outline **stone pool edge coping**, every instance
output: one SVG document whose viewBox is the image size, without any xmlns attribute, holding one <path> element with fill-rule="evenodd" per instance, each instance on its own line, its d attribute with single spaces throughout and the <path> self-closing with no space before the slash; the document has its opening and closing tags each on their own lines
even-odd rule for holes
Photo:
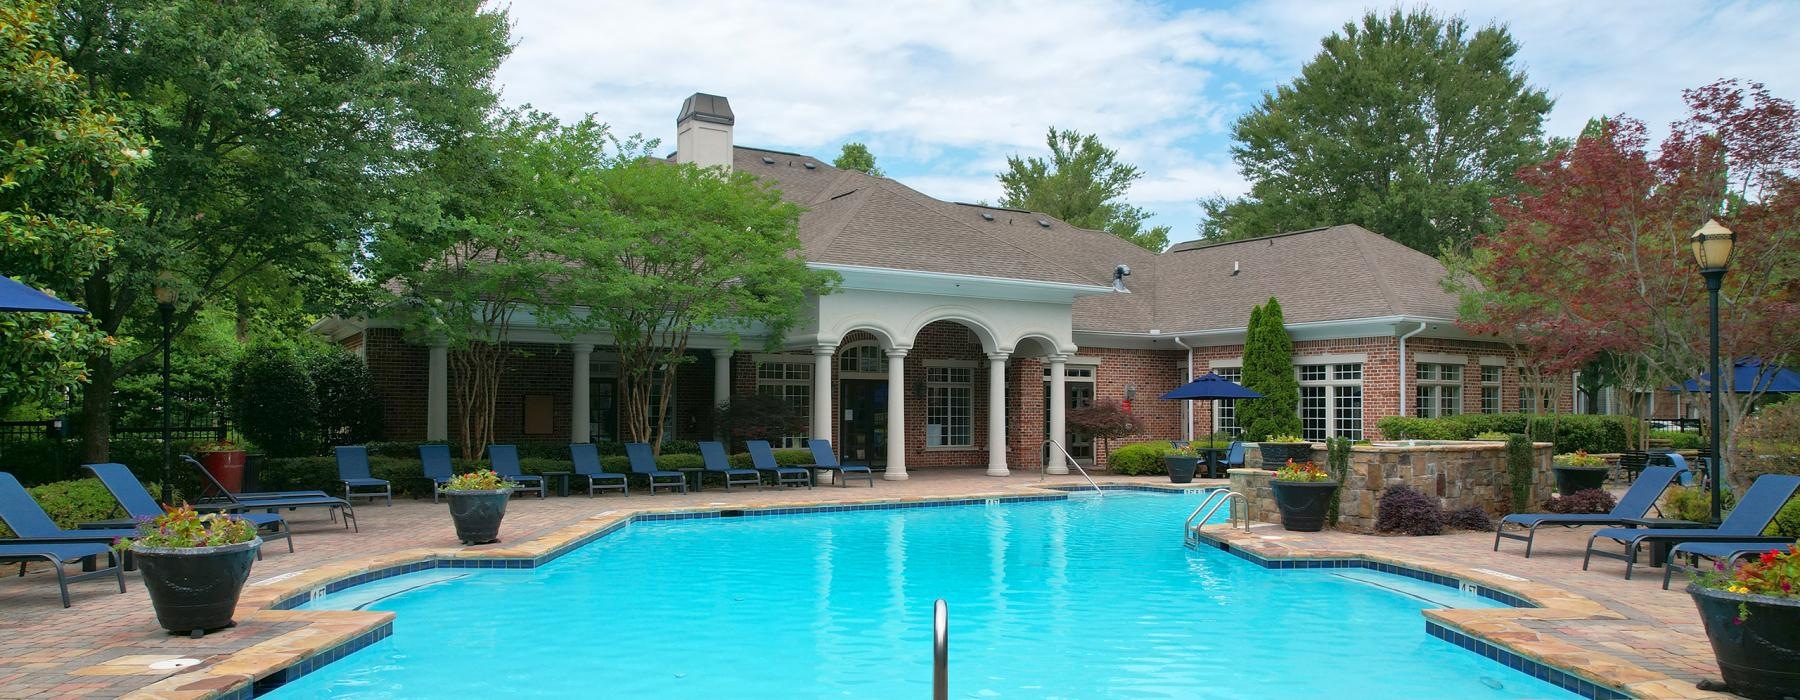
<svg viewBox="0 0 1800 700">
<path fill-rule="evenodd" d="M 1526 621 L 1623 620 L 1629 618 L 1585 597 L 1559 587 L 1528 580 L 1512 580 L 1474 568 L 1428 557 L 1346 550 L 1302 549 L 1261 538 L 1269 530 L 1263 526 L 1247 532 L 1222 524 L 1204 526 L 1199 533 L 1202 545 L 1211 546 L 1270 569 L 1341 568 L 1398 569 L 1457 580 L 1517 597 L 1535 607 L 1468 609 L 1428 609 L 1423 611 L 1428 634 L 1585 697 L 1630 697 L 1651 700 L 1735 697 L 1697 689 L 1692 682 L 1673 678 L 1617 657 L 1551 637 L 1522 624 Z M 1573 678 L 1574 683 L 1560 683 L 1555 674 Z M 1287 565 L 1319 563 L 1317 567 Z"/>
<path fill-rule="evenodd" d="M 729 507 L 623 507 L 594 515 L 519 543 L 498 546 L 406 549 L 374 556 L 346 559 L 247 585 L 235 614 L 240 621 L 304 623 L 302 627 L 217 658 L 122 696 L 137 700 L 252 699 L 270 679 L 296 668 L 302 672 L 276 682 L 285 683 L 392 634 L 393 612 L 292 610 L 314 596 L 413 571 L 437 568 L 534 568 L 635 522 L 722 517 L 726 511 L 748 512 L 752 517 L 900 507 L 953 506 L 968 501 L 1028 502 L 1064 499 L 1089 487 L 1064 484 L 1014 486 L 1011 490 L 949 495 L 884 497 L 816 504 L 747 503 Z M 1516 619 L 1625 619 L 1592 601 L 1556 588 L 1534 584 L 1540 591 L 1517 591 L 1518 584 L 1472 572 L 1466 575 L 1438 562 L 1360 553 L 1308 552 L 1278 547 L 1279 555 L 1265 559 L 1363 559 L 1473 581 L 1539 606 L 1535 608 L 1426 611 L 1428 633 L 1435 618 L 1469 637 L 1508 647 L 1527 636 L 1539 641 L 1539 634 L 1512 621 Z M 1607 656 L 1598 672 L 1586 668 L 1600 658 L 1556 640 L 1540 640 L 1552 648 L 1539 655 L 1520 654 L 1552 668 L 1592 677 L 1594 682 L 1643 698 L 1695 698 L 1693 686 Z M 1180 492 L 1208 490 L 1217 486 L 1100 482 L 1105 490 Z M 1457 616 L 1442 618 L 1436 613 L 1477 613 L 1515 613 L 1466 621 Z M 1581 654 L 1579 659 L 1561 660 L 1570 650 Z M 1240 546 L 1213 540 L 1222 550 Z M 1621 674 L 1636 681 L 1614 685 Z M 1257 548 L 1242 548 L 1241 557 Z M 1526 611 L 1545 615 L 1516 615 Z M 1202 535 L 1212 541 L 1211 529 Z"/>
</svg>

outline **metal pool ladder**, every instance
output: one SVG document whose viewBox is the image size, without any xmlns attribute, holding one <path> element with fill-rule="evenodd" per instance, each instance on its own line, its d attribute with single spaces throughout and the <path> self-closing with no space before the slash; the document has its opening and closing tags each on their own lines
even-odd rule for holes
<svg viewBox="0 0 1800 700">
<path fill-rule="evenodd" d="M 934 606 L 933 641 L 933 664 L 934 668 L 933 685 L 933 700 L 948 700 L 948 615 L 946 602 L 942 599 L 937 599 Z"/>
<path fill-rule="evenodd" d="M 1199 526 L 1195 525 L 1196 518 L 1203 526 L 1218 509 L 1231 503 L 1234 499 L 1242 504 L 1245 499 L 1241 493 L 1225 489 L 1216 489 L 1209 492 L 1199 505 L 1190 514 L 1184 524 L 1184 544 L 1197 544 Z M 1246 532 L 1250 529 L 1247 513 L 1248 509 L 1246 505 L 1237 515 L 1238 523 L 1232 524 L 1233 528 L 1240 524 Z M 1228 510 L 1228 524 L 1231 520 L 1232 512 Z"/>
<path fill-rule="evenodd" d="M 1054 440 L 1044 440 L 1045 445 L 1053 445 L 1064 455 L 1070 465 L 1077 469 L 1095 491 L 1104 497 L 1104 492 L 1092 479 L 1085 470 L 1074 457 L 1067 452 L 1061 445 Z M 1040 470 L 1040 482 L 1044 479 L 1047 472 L 1047 466 Z"/>
</svg>

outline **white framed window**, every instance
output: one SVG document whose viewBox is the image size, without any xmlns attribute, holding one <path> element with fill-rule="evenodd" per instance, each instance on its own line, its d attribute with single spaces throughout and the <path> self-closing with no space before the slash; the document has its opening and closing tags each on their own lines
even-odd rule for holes
<svg viewBox="0 0 1800 700">
<path fill-rule="evenodd" d="M 766 358 L 760 357 L 756 360 L 757 394 L 765 396 L 772 396 L 782 399 L 797 416 L 808 416 L 811 412 L 811 398 L 813 366 L 810 358 L 777 356 L 771 356 Z M 783 436 L 775 446 L 782 448 L 805 448 L 806 436 Z"/>
<path fill-rule="evenodd" d="M 1501 413 L 1501 386 L 1503 367 L 1498 365 L 1482 365 L 1480 369 L 1481 393 L 1481 413 Z"/>
<path fill-rule="evenodd" d="M 1415 364 L 1416 370 L 1416 416 L 1429 418 L 1460 414 L 1462 366 L 1454 364 L 1421 362 Z"/>
<path fill-rule="evenodd" d="M 927 390 L 926 447 L 973 447 L 973 367 L 961 365 L 951 366 L 937 366 L 927 363 Z"/>
<path fill-rule="evenodd" d="M 1214 432 L 1235 436 L 1241 435 L 1242 429 L 1237 423 L 1235 416 L 1235 399 L 1226 399 L 1213 402 L 1214 406 Z M 1211 371 L 1235 383 L 1241 383 L 1242 375 L 1242 367 L 1213 367 Z"/>
<path fill-rule="evenodd" d="M 1299 410 L 1302 426 L 1302 437 L 1311 440 L 1322 440 L 1337 436 L 1358 440 L 1362 439 L 1362 383 L 1363 365 L 1359 362 L 1321 363 L 1296 365 L 1296 374 L 1300 384 L 1300 399 Z"/>
<path fill-rule="evenodd" d="M 838 368 L 843 375 L 873 375 L 879 378 L 884 378 L 888 370 L 888 360 L 884 351 L 874 341 L 863 341 L 846 346 L 840 351 L 838 359 Z"/>
</svg>

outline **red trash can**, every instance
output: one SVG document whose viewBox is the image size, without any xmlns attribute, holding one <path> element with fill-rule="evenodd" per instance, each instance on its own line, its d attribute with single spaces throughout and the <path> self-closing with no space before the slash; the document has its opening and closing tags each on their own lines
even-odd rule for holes
<svg viewBox="0 0 1800 700">
<path fill-rule="evenodd" d="M 233 493 L 241 492 L 243 487 L 246 452 L 239 450 L 223 451 L 202 452 L 199 457 L 202 467 L 227 490 Z"/>
</svg>

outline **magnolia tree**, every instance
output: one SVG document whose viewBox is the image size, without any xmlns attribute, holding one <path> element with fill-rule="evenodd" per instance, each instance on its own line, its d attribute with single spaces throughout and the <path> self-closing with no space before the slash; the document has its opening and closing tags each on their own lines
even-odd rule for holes
<svg viewBox="0 0 1800 700">
<path fill-rule="evenodd" d="M 1594 124 L 1577 143 L 1544 163 L 1519 170 L 1523 194 L 1493 202 L 1506 227 L 1499 233 L 1478 238 L 1470 254 L 1451 266 L 1468 274 L 1452 285 L 1462 291 L 1462 325 L 1473 332 L 1505 336 L 1531 349 L 1534 362 L 1549 369 L 1574 369 L 1603 353 L 1621 356 L 1619 372 L 1623 384 L 1640 387 L 1674 384 L 1709 371 L 1707 292 L 1687 238 L 1709 219 L 1717 219 L 1736 233 L 1734 253 L 1721 295 L 1721 346 L 1723 358 L 1758 356 L 1777 366 L 1800 352 L 1800 164 L 1800 123 L 1793 102 L 1771 96 L 1760 84 L 1732 80 L 1684 92 L 1690 113 L 1653 149 L 1643 123 L 1623 116 Z M 1750 387 L 1736 387 L 1728 371 L 1719 382 L 1724 397 L 1726 453 L 1734 449 L 1733 431 L 1756 398 Z"/>
</svg>

